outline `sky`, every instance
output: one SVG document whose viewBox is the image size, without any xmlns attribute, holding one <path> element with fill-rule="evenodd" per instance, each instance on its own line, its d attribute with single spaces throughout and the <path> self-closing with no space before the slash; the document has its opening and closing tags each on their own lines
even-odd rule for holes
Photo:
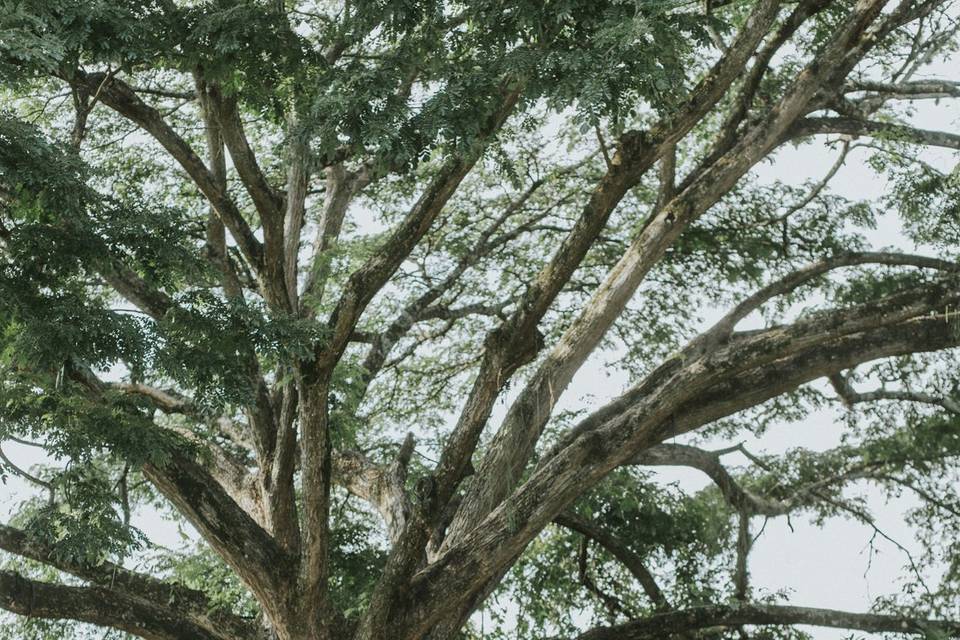
<svg viewBox="0 0 960 640">
<path fill-rule="evenodd" d="M 752 587 L 769 592 L 788 589 L 790 604 L 867 612 L 875 597 L 896 592 L 907 558 L 893 543 L 876 539 L 871 553 L 872 529 L 849 520 L 834 518 L 823 528 L 813 526 L 804 515 L 769 520 L 751 552 L 749 567 Z M 796 423 L 784 424 L 745 444 L 754 453 L 779 453 L 800 445 L 818 451 L 839 445 L 840 428 L 834 412 L 822 410 Z M 837 151 L 815 143 L 798 149 L 789 148 L 779 151 L 774 162 L 762 163 L 754 172 L 763 180 L 778 180 L 799 184 L 807 180 L 819 180 L 834 163 Z M 608 366 L 610 355 L 592 359 L 582 368 L 558 406 L 558 410 L 602 405 L 627 387 L 627 378 Z M 833 192 L 854 199 L 870 198 L 885 191 L 885 184 L 864 163 L 865 151 L 857 150 L 853 151 L 830 185 Z M 857 485 L 852 490 L 866 494 L 880 529 L 908 549 L 919 550 L 910 530 L 902 521 L 902 514 L 914 503 L 907 497 L 888 502 L 876 492 Z M 916 102 L 912 121 L 918 127 L 956 132 L 960 129 L 960 107 L 955 100 L 934 104 L 929 101 Z M 894 247 L 906 251 L 923 253 L 925 248 L 915 246 L 905 239 L 895 216 L 887 215 L 869 236 L 874 249 Z M 152 540 L 164 546 L 178 546 L 182 541 L 178 526 L 150 512 L 135 514 L 134 524 L 150 534 Z M 20 502 L 34 490 L 12 474 L 0 488 L 0 521 L 4 521 Z M 696 471 L 676 468 L 658 468 L 657 475 L 665 482 L 676 481 L 693 491 L 707 485 L 707 479 Z M 3 444 L 4 453 L 25 469 L 41 461 L 36 449 L 9 442 Z M 943 150 L 927 150 L 923 159 L 943 170 L 952 170 L 958 163 L 957 154 Z M 831 640 L 848 637 L 850 632 L 826 629 L 809 629 L 816 640 Z M 951 78 L 950 65 L 945 62 L 920 77 Z M 735 454 L 723 459 L 732 466 L 749 464 L 741 455 Z M 704 324 L 715 321 L 721 310 L 705 315 Z M 755 520 L 753 527 L 756 531 L 762 522 Z M 717 441 L 717 447 L 734 443 Z"/>
</svg>

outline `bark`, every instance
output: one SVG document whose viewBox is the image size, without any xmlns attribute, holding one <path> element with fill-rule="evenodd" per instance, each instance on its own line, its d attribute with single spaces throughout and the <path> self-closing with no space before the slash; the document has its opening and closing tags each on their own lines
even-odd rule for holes
<svg viewBox="0 0 960 640">
<path fill-rule="evenodd" d="M 809 117 L 799 120 L 788 132 L 789 137 L 796 138 L 814 135 L 839 134 L 854 136 L 867 136 L 951 149 L 960 149 L 960 135 L 945 132 L 929 130 L 893 123 L 875 121 L 850 117 Z"/>
<path fill-rule="evenodd" d="M 661 124 L 648 134 L 633 133 L 625 135 L 607 173 L 593 193 L 576 225 L 549 264 L 526 293 L 516 313 L 501 329 L 513 336 L 513 341 L 501 344 L 505 352 L 523 353 L 535 344 L 536 325 L 593 244 L 612 212 L 623 196 L 664 153 L 673 154 L 675 142 L 684 135 L 708 112 L 715 101 L 730 85 L 775 18 L 779 5 L 777 1 L 765 1 L 758 4 L 730 50 L 692 92 L 691 97 L 675 117 Z M 451 541 L 471 524 L 484 516 L 520 475 L 521 469 L 558 395 L 566 385 L 561 377 L 546 372 L 557 367 L 544 363 L 513 406 L 482 464 L 453 521 L 448 536 Z M 467 404 L 457 428 L 465 432 L 465 446 L 471 455 L 492 407 L 479 398 L 476 409 Z M 567 359 L 575 340 L 562 341 L 551 350 L 546 360 Z M 484 381 L 484 374 L 502 377 L 495 364 L 487 364 L 499 354 L 485 355 L 486 372 L 482 366 L 477 383 Z M 672 171 L 670 158 L 664 164 L 664 174 Z M 474 390 L 489 392 L 493 384 L 487 382 L 484 388 Z M 596 345 L 583 343 L 588 353 Z M 595 306 L 596 296 L 588 307 Z M 543 402 L 537 396 L 548 396 Z"/>
<path fill-rule="evenodd" d="M 263 247 L 227 193 L 220 188 L 214 176 L 187 142 L 168 125 L 157 110 L 143 102 L 127 84 L 115 77 L 98 73 L 88 74 L 77 70 L 72 79 L 73 83 L 98 93 L 102 102 L 139 126 L 153 137 L 181 166 L 214 208 L 222 222 L 228 228 L 251 267 L 259 274 L 262 267 Z"/>
<path fill-rule="evenodd" d="M 289 615 L 291 587 L 294 575 L 294 560 L 282 549 L 274 538 L 226 494 L 216 482 L 211 481 L 200 465 L 180 454 L 173 453 L 165 465 L 147 464 L 143 470 L 145 475 L 190 522 L 248 586 L 271 619 L 277 622 L 285 622 Z"/>
</svg>

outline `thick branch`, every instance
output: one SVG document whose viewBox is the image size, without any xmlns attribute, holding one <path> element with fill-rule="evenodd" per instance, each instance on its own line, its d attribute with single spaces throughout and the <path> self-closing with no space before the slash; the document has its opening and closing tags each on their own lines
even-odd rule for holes
<svg viewBox="0 0 960 640">
<path fill-rule="evenodd" d="M 594 428 L 580 432 L 571 442 L 539 467 L 530 478 L 459 543 L 449 548 L 438 561 L 418 575 L 415 591 L 424 603 L 426 593 L 463 593 L 465 597 L 510 563 L 536 533 L 581 494 L 616 467 L 656 443 L 767 400 L 814 379 L 877 358 L 957 346 L 960 337 L 936 310 L 956 301 L 960 293 L 942 284 L 916 290 L 912 295 L 837 313 L 835 319 L 820 317 L 798 325 L 794 331 L 775 328 L 761 343 L 741 349 L 735 340 L 722 354 L 707 360 L 700 358 L 684 363 L 674 359 L 628 395 L 627 407 L 613 402 L 615 408 Z M 895 312 L 896 304 L 902 304 L 909 312 Z M 911 305 L 911 301 L 924 300 L 923 306 Z"/>
<path fill-rule="evenodd" d="M 579 315 L 565 332 L 511 408 L 486 457 L 454 523 L 454 537 L 478 521 L 504 497 L 520 476 L 559 396 L 623 310 L 640 284 L 686 227 L 718 201 L 750 168 L 773 148 L 782 134 L 805 109 L 822 84 L 832 79 L 836 71 L 831 65 L 857 43 L 863 31 L 878 14 L 883 4 L 880 0 L 860 2 L 849 17 L 846 25 L 802 73 L 778 104 L 725 155 L 719 159 L 696 181 L 671 200 L 643 229 Z"/>
<path fill-rule="evenodd" d="M 96 565 L 84 564 L 50 546 L 32 539 L 24 532 L 9 526 L 0 525 L 0 550 L 40 562 L 102 587 L 121 592 L 130 598 L 138 598 L 148 603 L 163 603 L 170 616 L 175 612 L 189 619 L 195 624 L 227 637 L 250 637 L 255 635 L 255 627 L 248 621 L 218 609 L 202 592 L 131 571 L 113 563 L 104 561 Z"/>
<path fill-rule="evenodd" d="M 199 625 L 183 615 L 154 603 L 123 594 L 113 589 L 101 587 L 77 587 L 52 584 L 31 580 L 11 571 L 0 571 L 0 607 L 13 613 L 31 618 L 56 619 L 69 619 L 121 630 L 149 640 L 181 640 L 188 638 L 199 640 L 232 640 L 236 638 L 256 638 L 250 631 L 241 635 L 233 635 Z"/>
<path fill-rule="evenodd" d="M 274 619 L 285 604 L 277 595 L 286 593 L 291 579 L 293 560 L 280 548 L 275 539 L 240 508 L 200 465 L 181 454 L 173 453 L 164 464 L 146 464 L 143 473 L 198 530 L 250 588 L 262 605 Z"/>
<path fill-rule="evenodd" d="M 411 509 L 411 505 L 404 489 L 407 466 L 413 446 L 412 436 L 408 436 L 395 462 L 388 466 L 378 466 L 358 452 L 346 451 L 340 452 L 335 456 L 333 466 L 335 482 L 344 487 L 352 494 L 368 502 L 379 512 L 385 523 L 389 538 L 395 543 L 401 534 Z"/>
</svg>

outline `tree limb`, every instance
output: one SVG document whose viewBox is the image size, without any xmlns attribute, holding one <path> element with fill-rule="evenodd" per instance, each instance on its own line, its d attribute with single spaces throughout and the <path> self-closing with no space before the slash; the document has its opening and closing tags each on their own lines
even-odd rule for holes
<svg viewBox="0 0 960 640">
<path fill-rule="evenodd" d="M 150 640 L 181 640 L 188 638 L 199 640 L 232 640 L 236 638 L 258 638 L 249 628 L 243 633 L 234 635 L 239 629 L 220 629 L 202 626 L 172 610 L 151 602 L 123 594 L 113 589 L 101 587 L 79 587 L 51 584 L 28 579 L 14 572 L 0 569 L 0 607 L 16 614 L 34 618 L 57 619 L 69 619 L 117 629 Z"/>
<path fill-rule="evenodd" d="M 103 83 L 100 93 L 101 101 L 142 128 L 161 144 L 182 167 L 215 209 L 219 217 L 230 231 L 244 256 L 258 275 L 262 268 L 263 249 L 229 195 L 218 186 L 212 174 L 193 150 L 164 120 L 159 112 L 142 101 L 126 83 L 112 75 L 105 83 L 106 75 L 101 73 L 87 74 L 78 70 L 70 81 L 94 91 Z"/>
<path fill-rule="evenodd" d="M 939 631 L 949 637 L 960 637 L 960 623 L 953 621 L 921 619 L 902 615 L 867 614 L 816 608 L 751 603 L 736 605 L 716 605 L 656 614 L 648 618 L 610 627 L 596 628 L 578 636 L 576 640 L 643 640 L 666 637 L 676 633 L 718 626 L 757 625 L 805 625 L 875 632 L 901 633 L 925 636 Z"/>
<path fill-rule="evenodd" d="M 944 132 L 917 128 L 899 124 L 866 120 L 850 117 L 807 117 L 798 121 L 786 134 L 790 139 L 814 135 L 839 134 L 854 136 L 869 136 L 930 146 L 942 147 L 956 150 L 960 149 L 960 135 Z"/>
<path fill-rule="evenodd" d="M 595 525 L 571 512 L 565 512 L 555 517 L 554 522 L 559 525 L 576 532 L 595 541 L 623 564 L 639 583 L 655 607 L 660 610 L 670 610 L 670 605 L 657 583 L 655 578 L 644 563 L 642 558 L 627 547 L 624 543 Z"/>
<path fill-rule="evenodd" d="M 417 576 L 414 591 L 423 599 L 427 593 L 462 593 L 464 598 L 510 562 L 536 533 L 582 493 L 615 467 L 654 444 L 786 392 L 802 384 L 858 363 L 905 353 L 942 349 L 960 343 L 960 335 L 932 310 L 954 302 L 960 292 L 940 284 L 914 292 L 912 297 L 888 299 L 888 305 L 904 304 L 911 312 L 899 314 L 881 305 L 864 305 L 855 312 L 839 312 L 835 323 L 821 318 L 804 323 L 807 337 L 798 332 L 775 347 L 771 341 L 753 355 L 732 345 L 723 356 L 684 363 L 675 360 L 638 387 L 627 406 L 619 405 L 592 429 L 582 431 L 556 454 L 543 462 L 527 481 L 463 539 Z M 858 312 L 871 321 L 854 322 L 841 319 L 857 316 Z M 911 307 L 909 300 L 924 299 L 923 307 Z M 429 614 L 421 614 L 420 623 L 429 624 Z"/>
<path fill-rule="evenodd" d="M 30 538 L 25 532 L 6 525 L 0 525 L 0 547 L 3 551 L 48 565 L 101 587 L 121 592 L 127 596 L 139 598 L 149 603 L 161 604 L 175 612 L 186 614 L 195 624 L 206 627 L 227 637 L 250 637 L 255 635 L 255 628 L 249 621 L 217 608 L 202 592 L 135 572 L 107 561 L 94 565 L 84 564 L 50 546 Z"/>
</svg>

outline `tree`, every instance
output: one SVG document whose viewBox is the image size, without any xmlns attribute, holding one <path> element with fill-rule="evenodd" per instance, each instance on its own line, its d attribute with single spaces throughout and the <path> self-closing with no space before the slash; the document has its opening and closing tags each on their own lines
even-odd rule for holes
<svg viewBox="0 0 960 640">
<path fill-rule="evenodd" d="M 941 0 L 678 2 L 426 2 L 6 0 L 0 18 L 0 66 L 5 104 L 0 120 L 0 318 L 3 328 L 0 439 L 40 448 L 48 463 L 26 470 L 3 454 L 0 469 L 41 489 L 1 531 L 0 607 L 12 612 L 5 637 L 84 637 L 91 626 L 151 639 L 475 638 L 470 616 L 498 593 L 518 602 L 493 637 L 641 638 L 746 637 L 797 637 L 796 624 L 939 637 L 960 636 L 956 455 L 960 454 L 960 315 L 960 181 L 924 156 L 930 147 L 960 150 L 960 136 L 912 124 L 910 103 L 960 97 L 960 84 L 927 73 L 957 46 L 957 5 Z M 862 614 L 796 607 L 751 587 L 747 559 L 759 520 L 801 512 L 873 523 L 869 511 L 847 491 L 853 484 L 915 495 L 914 525 L 928 547 L 903 595 Z M 840 448 L 762 457 L 741 442 L 773 424 L 837 402 L 849 406 Z M 557 410 L 576 373 L 597 354 L 615 355 L 632 384 L 608 405 Z M 790 145 L 818 145 L 838 155 L 821 180 L 801 185 L 763 182 L 751 169 Z M 890 189 L 875 200 L 854 201 L 832 192 L 830 182 L 851 153 L 863 154 Z M 200 538 L 185 552 L 156 547 L 132 516 L 146 508 L 189 522 Z M 863 235 L 886 211 L 923 254 L 872 248 Z M 657 482 L 650 469 L 660 465 L 691 466 L 713 481 L 692 494 Z M 749 457 L 749 467 L 735 470 L 723 458 L 738 451 Z M 923 581 L 927 567 L 946 568 L 937 585 Z M 728 440 L 730 448 L 705 449 L 704 439 Z M 700 332 L 709 309 L 727 310 Z M 760 312 L 762 328 L 737 329 Z"/>
</svg>

